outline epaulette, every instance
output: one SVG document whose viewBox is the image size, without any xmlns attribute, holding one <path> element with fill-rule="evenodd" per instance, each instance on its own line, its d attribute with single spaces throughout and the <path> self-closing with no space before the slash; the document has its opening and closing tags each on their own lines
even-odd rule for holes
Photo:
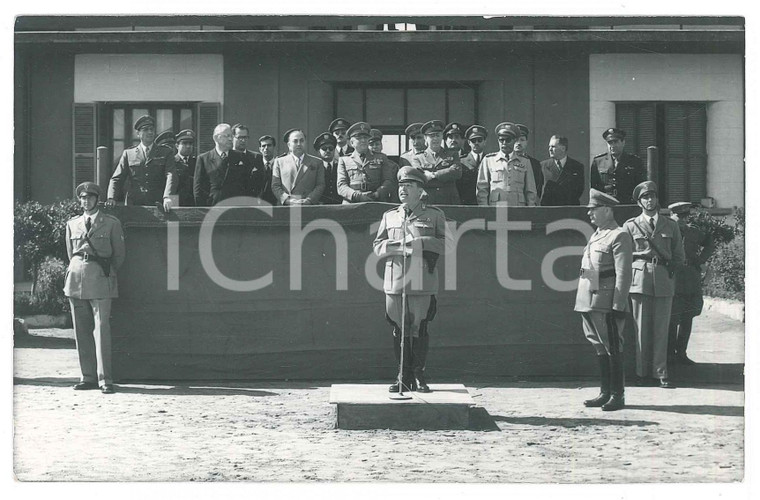
<svg viewBox="0 0 760 500">
<path fill-rule="evenodd" d="M 109 218 L 117 221 L 120 222 L 120 220 L 115 216 L 110 214 L 104 213 L 102 214 L 104 217 L 105 218 Z"/>
<path fill-rule="evenodd" d="M 628 218 L 630 219 L 626 220 L 626 224 L 628 222 L 631 222 L 635 220 L 638 216 L 634 216 L 636 217 Z"/>
<path fill-rule="evenodd" d="M 72 221 L 78 218 L 83 216 L 83 214 L 79 214 L 79 215 L 72 216 L 69 220 L 70 221 Z"/>
<path fill-rule="evenodd" d="M 441 215 L 445 215 L 442 209 L 438 208 L 437 206 L 427 205 L 424 207 L 427 209 L 432 209 L 437 211 L 441 213 Z"/>
<path fill-rule="evenodd" d="M 290 152 L 287 152 L 283 153 L 277 156 L 276 158 L 279 158 L 287 156 L 289 153 Z"/>
<path fill-rule="evenodd" d="M 604 156 L 608 154 L 608 152 L 605 152 L 594 156 L 594 158 L 599 158 Z"/>
<path fill-rule="evenodd" d="M 499 152 L 491 152 L 493 153 L 486 154 L 485 158 L 486 157 L 493 157 L 499 154 L 497 153 Z"/>
</svg>

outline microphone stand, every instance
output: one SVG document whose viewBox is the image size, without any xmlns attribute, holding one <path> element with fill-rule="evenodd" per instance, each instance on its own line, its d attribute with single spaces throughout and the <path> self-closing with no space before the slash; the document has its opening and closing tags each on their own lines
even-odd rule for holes
<svg viewBox="0 0 760 500">
<path fill-rule="evenodd" d="M 401 326 L 401 336 L 400 362 L 397 380 L 399 387 L 399 392 L 390 394 L 390 399 L 397 400 L 408 400 L 412 399 L 411 395 L 404 394 L 404 382 L 403 378 L 405 333 L 406 327 L 406 303 L 407 299 L 406 288 L 407 261 L 406 254 L 406 246 L 407 224 L 409 213 L 408 207 L 404 205 L 404 217 L 402 223 L 402 232 L 403 234 L 401 246 L 402 252 L 402 303 Z"/>
</svg>

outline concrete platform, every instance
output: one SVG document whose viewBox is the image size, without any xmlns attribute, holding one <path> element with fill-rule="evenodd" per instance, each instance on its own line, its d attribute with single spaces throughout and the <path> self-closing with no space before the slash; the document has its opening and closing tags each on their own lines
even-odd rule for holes
<svg viewBox="0 0 760 500">
<path fill-rule="evenodd" d="M 469 423 L 470 408 L 475 404 L 466 388 L 463 384 L 430 384 L 431 393 L 408 392 L 410 400 L 394 400 L 389 398 L 388 384 L 333 384 L 331 388 L 329 402 L 336 405 L 336 427 L 340 429 L 352 429 L 356 430 L 369 429 L 420 430 L 468 429 Z"/>
</svg>

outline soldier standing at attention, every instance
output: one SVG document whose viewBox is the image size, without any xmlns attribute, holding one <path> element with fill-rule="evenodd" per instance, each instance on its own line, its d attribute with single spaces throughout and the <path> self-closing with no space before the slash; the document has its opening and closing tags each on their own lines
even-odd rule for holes
<svg viewBox="0 0 760 500">
<path fill-rule="evenodd" d="M 334 155 L 337 142 L 334 136 L 328 132 L 324 132 L 318 135 L 313 144 L 314 149 L 317 151 L 319 157 L 323 162 L 325 170 L 325 189 L 320 200 L 320 204 L 341 204 L 342 199 L 337 192 L 337 167 L 338 163 Z"/>
<path fill-rule="evenodd" d="M 643 211 L 640 215 L 625 222 L 624 229 L 632 236 L 634 243 L 633 262 L 632 266 L 633 272 L 630 296 L 637 337 L 636 363 L 637 383 L 643 386 L 657 386 L 669 389 L 675 387 L 668 379 L 667 357 L 668 349 L 668 331 L 675 285 L 674 273 L 684 262 L 683 244 L 678 223 L 668 218 L 660 216 L 656 183 L 646 180 L 634 188 L 633 196 Z"/>
<path fill-rule="evenodd" d="M 445 247 L 445 216 L 441 210 L 426 205 L 421 200 L 425 178 L 421 171 L 412 167 L 402 167 L 398 173 L 399 197 L 401 205 L 388 211 L 383 215 L 373 247 L 374 253 L 380 257 L 388 258 L 391 264 L 385 266 L 384 289 L 386 296 L 386 318 L 393 327 L 394 352 L 398 363 L 401 356 L 401 329 L 404 324 L 404 351 L 401 382 L 405 387 L 401 388 L 398 382 L 389 387 L 389 392 L 416 390 L 420 392 L 431 392 L 426 382 L 424 373 L 429 344 L 428 323 L 434 319 L 436 312 L 436 294 L 438 290 L 438 279 L 437 262 Z M 406 305 L 401 304 L 406 295 Z M 402 308 L 407 314 L 402 318 Z"/>
<path fill-rule="evenodd" d="M 466 205 L 477 205 L 477 179 L 479 166 L 484 156 L 484 147 L 487 136 L 487 130 L 482 125 L 473 125 L 464 133 L 470 145 L 471 151 L 461 158 L 462 172 L 462 176 L 457 182 L 457 186 L 461 204 Z"/>
<path fill-rule="evenodd" d="M 504 122 L 496 126 L 495 131 L 498 137 L 500 152 L 487 154 L 481 163 L 478 174 L 477 187 L 477 200 L 479 205 L 536 206 L 537 202 L 536 188 L 531 165 L 527 159 L 514 153 L 514 143 L 520 135 L 519 129 L 512 123 Z"/>
<path fill-rule="evenodd" d="M 690 202 L 679 202 L 669 205 L 673 220 L 677 222 L 682 236 L 685 258 L 685 265 L 675 270 L 675 292 L 673 299 L 669 329 L 668 352 L 668 358 L 674 362 L 689 365 L 696 364 L 687 357 L 687 348 L 691 333 L 693 318 L 701 314 L 703 306 L 702 288 L 701 284 L 702 274 L 702 267 L 712 255 L 715 249 L 714 239 L 711 234 L 703 231 L 686 221 L 692 206 Z"/>
<path fill-rule="evenodd" d="M 411 142 L 412 148 L 400 155 L 400 166 L 411 166 L 413 157 L 425 151 L 426 147 L 425 136 L 421 131 L 422 123 L 412 123 L 404 130 L 407 137 Z"/>
<path fill-rule="evenodd" d="M 354 149 L 348 142 L 349 136 L 347 135 L 347 131 L 351 124 L 350 122 L 342 118 L 337 118 L 329 124 L 328 130 L 336 139 L 336 146 L 335 155 L 337 160 L 342 156 L 347 156 L 353 153 Z"/>
<path fill-rule="evenodd" d="M 69 263 L 65 278 L 64 293 L 69 299 L 81 372 L 80 382 L 73 386 L 74 390 L 100 389 L 103 394 L 110 394 L 114 392 L 111 367 L 111 338 L 110 323 L 111 301 L 118 296 L 116 272 L 125 259 L 125 243 L 121 225 L 119 220 L 98 210 L 98 204 L 101 194 L 99 186 L 92 182 L 85 182 L 76 187 L 76 195 L 85 213 L 68 221 L 66 227 L 66 247 Z"/>
<path fill-rule="evenodd" d="M 176 135 L 177 154 L 175 156 L 175 163 L 178 182 L 179 206 L 195 206 L 193 190 L 193 179 L 196 163 L 196 157 L 193 152 L 195 136 L 192 130 L 188 129 L 184 129 Z"/>
<path fill-rule="evenodd" d="M 527 159 L 531 166 L 533 172 L 537 196 L 537 200 L 541 200 L 544 181 L 541 164 L 539 160 L 533 157 L 528 154 L 528 142 L 530 131 L 526 125 L 520 124 L 515 124 L 519 131 L 520 135 L 516 141 L 514 146 L 514 150 L 516 154 Z"/>
<path fill-rule="evenodd" d="M 141 143 L 136 146 L 124 150 L 111 178 L 109 184 L 106 206 L 112 207 L 119 201 L 123 201 L 127 205 L 153 205 L 159 202 L 167 212 L 171 210 L 172 203 L 170 195 L 176 194 L 177 184 L 173 149 L 159 145 L 154 145 L 155 131 L 155 120 L 147 114 L 137 119 L 134 126 Z"/>
<path fill-rule="evenodd" d="M 369 150 L 370 126 L 367 122 L 357 122 L 349 128 L 348 133 L 353 151 L 349 156 L 344 156 L 339 159 L 337 184 L 338 194 L 344 199 L 343 203 L 379 201 L 389 201 L 394 184 L 393 173 L 393 166 L 383 153 L 375 154 Z"/>
<path fill-rule="evenodd" d="M 631 282 L 632 242 L 630 235 L 616 224 L 613 207 L 619 203 L 615 198 L 591 188 L 588 210 L 590 220 L 597 228 L 590 238 L 583 252 L 580 275 L 574 310 L 582 314 L 584 335 L 596 351 L 600 372 L 601 385 L 600 394 L 595 398 L 583 402 L 586 407 L 601 407 L 604 412 L 624 408 L 624 390 L 623 335 L 628 307 L 628 293 Z"/>
<path fill-rule="evenodd" d="M 616 198 L 623 204 L 635 204 L 639 202 L 632 196 L 634 188 L 646 179 L 646 172 L 639 157 L 624 152 L 626 133 L 622 130 L 614 128 L 609 128 L 602 135 L 608 146 L 608 151 L 594 157 L 590 169 L 590 182 L 592 188 L 605 192 Z"/>
<path fill-rule="evenodd" d="M 442 146 L 444 123 L 439 120 L 432 120 L 425 123 L 421 129 L 421 133 L 425 135 L 427 148 L 423 153 L 413 156 L 411 166 L 417 168 L 423 172 L 426 181 L 425 190 L 428 196 L 428 203 L 438 205 L 459 205 L 460 201 L 456 183 L 462 176 L 459 149 L 449 149 Z"/>
</svg>

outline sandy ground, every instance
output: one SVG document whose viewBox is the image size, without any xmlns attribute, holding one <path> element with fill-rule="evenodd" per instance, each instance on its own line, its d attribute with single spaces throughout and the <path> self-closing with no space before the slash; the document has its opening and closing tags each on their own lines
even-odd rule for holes
<svg viewBox="0 0 760 500">
<path fill-rule="evenodd" d="M 20 481 L 209 481 L 512 482 L 608 483 L 649 482 L 740 482 L 744 475 L 744 394 L 741 376 L 720 376 L 720 383 L 689 382 L 686 372 L 675 371 L 676 390 L 629 387 L 626 394 L 628 409 L 608 413 L 582 407 L 581 400 L 597 394 L 594 380 L 519 381 L 491 380 L 465 381 L 476 403 L 469 430 L 406 432 L 384 430 L 350 431 L 335 429 L 334 409 L 328 402 L 329 382 L 210 383 L 150 385 L 120 384 L 115 395 L 106 396 L 97 391 L 74 392 L 70 386 L 78 380 L 78 365 L 70 330 L 38 330 L 14 349 L 14 472 Z M 697 319 L 689 355 L 696 361 L 720 368 L 744 362 L 744 324 L 709 312 Z"/>
</svg>

